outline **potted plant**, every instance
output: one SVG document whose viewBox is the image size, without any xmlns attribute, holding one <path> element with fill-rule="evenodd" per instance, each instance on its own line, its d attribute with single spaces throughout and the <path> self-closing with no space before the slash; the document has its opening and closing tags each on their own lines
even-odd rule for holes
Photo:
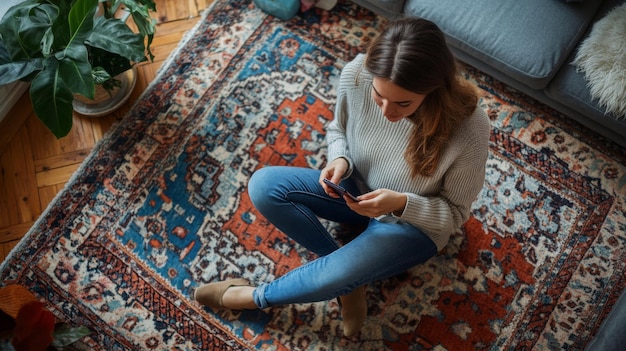
<svg viewBox="0 0 626 351">
<path fill-rule="evenodd" d="M 156 20 L 151 17 L 151 11 L 156 11 L 154 0 L 27 0 L 10 8 L 0 22 L 0 86 L 19 80 L 30 82 L 30 96 L 35 114 L 52 132 L 57 138 L 67 135 L 72 128 L 73 102 L 77 94 L 94 99 L 96 85 L 101 85 L 110 91 L 120 84 L 115 77 L 130 69 L 137 63 L 153 59 L 150 47 L 156 27 Z M 132 18 L 136 30 L 127 22 L 128 17 Z"/>
</svg>

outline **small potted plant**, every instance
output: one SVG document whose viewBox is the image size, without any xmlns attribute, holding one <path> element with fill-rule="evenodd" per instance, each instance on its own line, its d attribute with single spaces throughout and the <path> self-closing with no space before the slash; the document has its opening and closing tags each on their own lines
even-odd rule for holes
<svg viewBox="0 0 626 351">
<path fill-rule="evenodd" d="M 153 59 L 150 47 L 156 28 L 156 20 L 150 15 L 157 10 L 154 0 L 27 0 L 10 8 L 0 22 L 0 85 L 8 84 L 18 80 L 30 82 L 30 96 L 35 113 L 57 138 L 67 135 L 72 127 L 73 104 L 75 97 L 81 95 L 89 99 L 94 99 L 96 86 L 100 85 L 110 92 L 121 84 L 116 77 L 130 69 L 137 63 Z"/>
</svg>

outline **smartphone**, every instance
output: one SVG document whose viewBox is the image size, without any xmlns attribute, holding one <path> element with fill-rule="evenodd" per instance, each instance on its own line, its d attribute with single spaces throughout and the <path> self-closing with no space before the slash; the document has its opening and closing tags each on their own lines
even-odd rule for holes
<svg viewBox="0 0 626 351">
<path fill-rule="evenodd" d="M 347 190 L 325 178 L 324 180 L 323 178 L 324 183 L 331 187 L 333 189 L 340 195 L 345 195 L 352 199 L 353 201 L 358 202 L 359 200 L 354 195 L 350 194 Z"/>
</svg>

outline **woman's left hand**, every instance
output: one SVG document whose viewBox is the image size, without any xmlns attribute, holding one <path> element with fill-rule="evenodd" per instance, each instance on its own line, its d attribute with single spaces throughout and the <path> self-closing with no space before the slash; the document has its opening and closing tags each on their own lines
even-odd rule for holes
<svg viewBox="0 0 626 351">
<path fill-rule="evenodd" d="M 407 194 L 402 193 L 387 189 L 378 189 L 368 193 L 359 195 L 358 197 L 360 201 L 356 202 L 351 200 L 346 196 L 344 198 L 351 209 L 361 215 L 373 218 L 377 217 L 381 215 L 388 214 L 393 212 L 400 213 L 404 210 L 407 200 Z"/>
</svg>

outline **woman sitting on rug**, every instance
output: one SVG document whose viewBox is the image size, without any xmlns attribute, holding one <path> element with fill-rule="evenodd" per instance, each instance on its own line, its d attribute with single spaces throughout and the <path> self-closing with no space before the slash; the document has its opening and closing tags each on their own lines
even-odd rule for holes
<svg viewBox="0 0 626 351">
<path fill-rule="evenodd" d="M 477 94 L 457 73 L 456 64 L 437 25 L 422 19 L 403 19 L 391 23 L 371 45 L 366 55 L 358 55 L 341 73 L 334 119 L 327 128 L 328 164 L 321 170 L 291 167 L 268 167 L 258 170 L 249 181 L 249 194 L 256 207 L 275 227 L 320 257 L 269 283 L 254 287 L 242 279 L 234 279 L 205 285 L 195 290 L 194 297 L 200 304 L 214 308 L 250 309 L 297 303 L 315 302 L 340 297 L 344 335 L 350 336 L 359 331 L 367 315 L 366 284 L 396 275 L 428 260 L 446 245 L 451 234 L 460 229 L 469 216 L 471 205 L 484 183 L 490 125 L 486 113 L 477 107 Z M 327 231 L 317 217 L 349 225 L 367 227 L 356 238 L 341 247 Z M 356 202 L 347 195 L 341 196 L 324 182 L 325 178 L 340 185 L 351 193 L 359 195 Z"/>
</svg>

